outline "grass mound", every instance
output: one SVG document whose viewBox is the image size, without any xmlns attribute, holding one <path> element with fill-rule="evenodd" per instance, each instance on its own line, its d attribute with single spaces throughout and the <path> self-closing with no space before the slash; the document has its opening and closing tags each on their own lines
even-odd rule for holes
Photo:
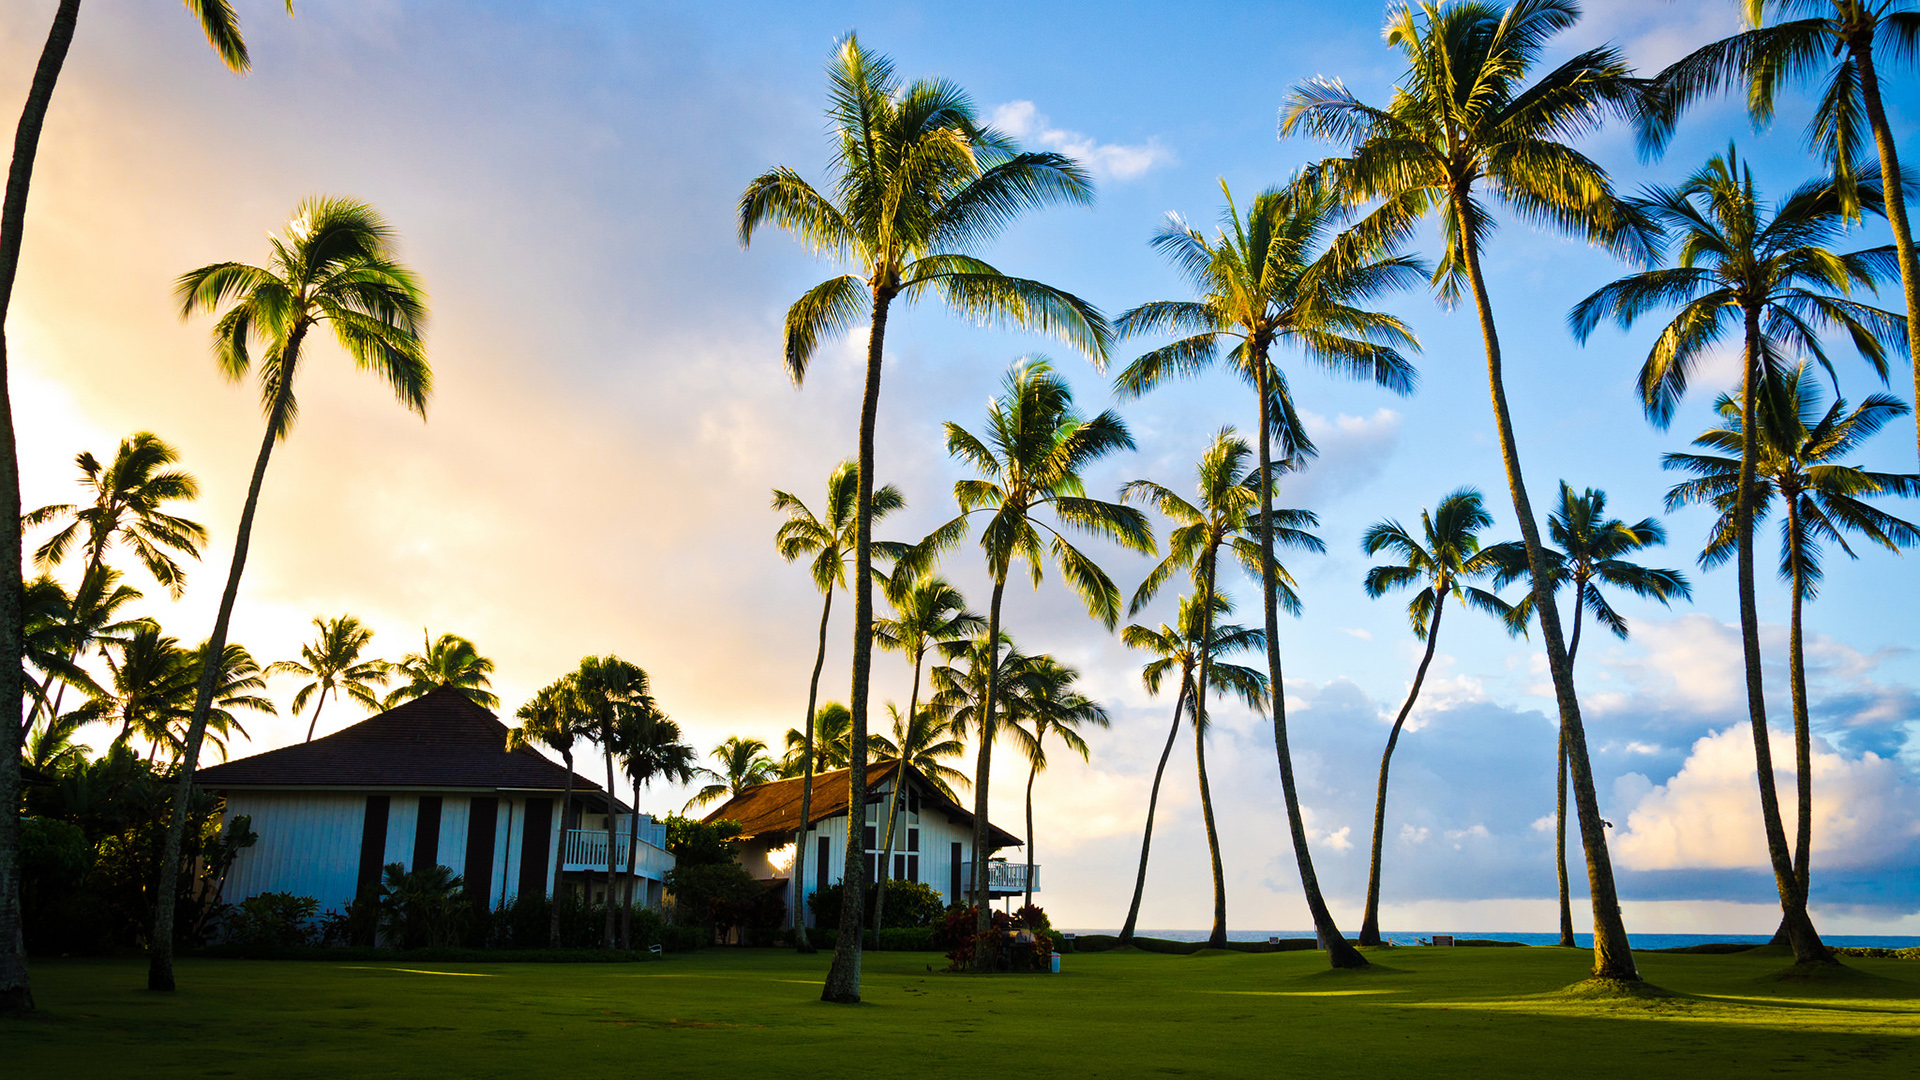
<svg viewBox="0 0 1920 1080">
<path fill-rule="evenodd" d="M 1835 958 L 1822 962 L 1796 963 L 1761 977 L 1763 981 L 1780 983 L 1843 984 L 1876 978 L 1853 967 L 1843 964 Z"/>
<path fill-rule="evenodd" d="M 1761 947 L 1752 943 L 1732 942 L 1711 942 L 1694 945 L 1645 950 L 1635 949 L 1634 952 L 1645 952 L 1690 955 L 1724 955 L 1749 952 Z"/>
<path fill-rule="evenodd" d="M 1550 1000 L 1591 1003 L 1672 1001 L 1680 997 L 1671 991 L 1643 980 L 1623 980 L 1593 977 L 1542 996 Z"/>
</svg>

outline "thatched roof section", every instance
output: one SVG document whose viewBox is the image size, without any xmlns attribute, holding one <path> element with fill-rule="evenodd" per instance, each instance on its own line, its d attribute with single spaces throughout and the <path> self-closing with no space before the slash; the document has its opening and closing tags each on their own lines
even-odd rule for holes
<svg viewBox="0 0 1920 1080">
<path fill-rule="evenodd" d="M 800 831 L 800 805 L 804 778 L 789 778 L 744 789 L 705 817 L 706 822 L 729 820 L 741 823 L 745 837 L 785 834 L 789 838 Z M 808 825 L 847 814 L 850 791 L 850 770 L 843 769 L 814 775 Z M 974 813 L 949 799 L 932 786 L 917 769 L 907 765 L 908 783 L 921 794 L 922 812 L 943 811 L 951 821 L 972 827 Z M 891 779 L 900 765 L 897 759 L 871 764 L 866 772 L 869 792 Z M 994 849 L 1022 846 L 1021 838 L 988 823 Z"/>
</svg>

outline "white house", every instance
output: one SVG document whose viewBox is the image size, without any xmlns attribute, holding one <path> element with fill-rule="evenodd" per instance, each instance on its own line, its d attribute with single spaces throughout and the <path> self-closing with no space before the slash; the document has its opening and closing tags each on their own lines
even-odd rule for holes
<svg viewBox="0 0 1920 1080">
<path fill-rule="evenodd" d="M 246 814 L 260 840 L 240 852 L 226 880 L 224 895 L 233 901 L 269 891 L 316 897 L 322 908 L 338 908 L 378 887 L 384 865 L 398 862 L 412 869 L 440 864 L 459 872 L 473 905 L 493 908 L 514 895 L 553 895 L 556 845 L 565 844 L 559 887 L 604 898 L 608 877 L 607 814 L 615 815 L 614 872 L 625 878 L 631 811 L 590 779 L 574 775 L 572 804 L 561 808 L 568 772 L 532 749 L 506 750 L 507 726 L 455 689 L 443 687 L 332 735 L 199 770 L 197 782 L 225 797 L 225 820 Z M 635 862 L 636 894 L 657 905 L 673 858 L 665 849 L 665 826 L 642 814 Z"/>
<path fill-rule="evenodd" d="M 972 883 L 974 814 L 937 790 L 920 771 L 908 764 L 895 827 L 890 877 L 929 884 L 949 904 L 963 901 Z M 747 787 L 705 817 L 705 822 L 736 821 L 744 828 L 739 860 L 757 879 L 784 882 L 783 894 L 791 910 L 812 922 L 804 903 L 797 906 L 791 879 L 792 849 L 800 825 L 801 777 Z M 845 871 L 850 784 L 847 769 L 815 774 L 808 826 L 801 841 L 808 845 L 804 896 L 840 882 Z M 869 883 L 876 881 L 884 833 L 885 802 L 901 769 L 896 759 L 868 767 L 868 801 L 864 815 L 865 875 Z M 1018 837 L 990 823 L 989 888 L 992 899 L 1025 893 L 1027 865 L 993 860 L 993 851 L 1022 845 Z M 1037 866 L 1033 891 L 1038 891 Z"/>
</svg>

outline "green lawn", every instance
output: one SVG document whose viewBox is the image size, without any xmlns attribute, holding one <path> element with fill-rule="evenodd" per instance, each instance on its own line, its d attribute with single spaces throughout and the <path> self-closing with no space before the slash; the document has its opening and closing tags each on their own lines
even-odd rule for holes
<svg viewBox="0 0 1920 1080">
<path fill-rule="evenodd" d="M 143 991 L 144 961 L 41 961 L 33 969 L 39 1016 L 0 1023 L 0 1073 L 21 1077 L 141 1076 L 368 1077 L 704 1076 L 803 1077 L 895 1070 L 908 1077 L 1040 1075 L 1049 1079 L 1186 1074 L 1259 1077 L 1618 1077 L 1915 1076 L 1920 1069 L 1920 961 L 1853 960 L 1852 975 L 1809 982 L 1771 979 L 1784 961 L 1775 956 L 1640 955 L 1644 975 L 1677 995 L 1657 1000 L 1594 999 L 1560 991 L 1583 976 L 1589 955 L 1567 949 L 1397 949 L 1373 954 L 1392 969 L 1359 975 L 1327 973 L 1319 953 L 1157 955 L 1129 952 L 1068 955 L 1063 976 L 951 976 L 934 954 L 868 954 L 863 1006 L 834 1007 L 816 1001 L 827 956 L 801 957 L 782 951 L 711 950 L 650 964 L 420 964 L 412 970 L 376 964 L 183 960 L 175 996 Z"/>
</svg>

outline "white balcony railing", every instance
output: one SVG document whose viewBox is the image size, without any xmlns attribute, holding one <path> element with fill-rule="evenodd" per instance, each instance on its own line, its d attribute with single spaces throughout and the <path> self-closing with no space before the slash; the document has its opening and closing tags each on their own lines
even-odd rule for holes
<svg viewBox="0 0 1920 1080">
<path fill-rule="evenodd" d="M 1034 865 L 1031 886 L 1028 881 L 1028 866 L 1024 863 L 990 861 L 987 865 L 987 880 L 989 893 L 1023 893 L 1029 890 L 1039 892 L 1039 865 Z M 973 888 L 974 870 L 972 862 L 962 862 L 961 887 L 964 894 Z"/>
<path fill-rule="evenodd" d="M 564 832 L 564 868 L 569 871 L 609 872 L 608 835 L 605 829 L 569 829 Z M 658 880 L 673 864 L 672 857 L 664 850 L 665 824 L 642 821 L 639 832 L 639 845 L 632 868 L 640 876 Z M 628 869 L 630 837 L 627 826 L 616 826 L 614 837 L 612 871 L 625 873 Z"/>
</svg>

